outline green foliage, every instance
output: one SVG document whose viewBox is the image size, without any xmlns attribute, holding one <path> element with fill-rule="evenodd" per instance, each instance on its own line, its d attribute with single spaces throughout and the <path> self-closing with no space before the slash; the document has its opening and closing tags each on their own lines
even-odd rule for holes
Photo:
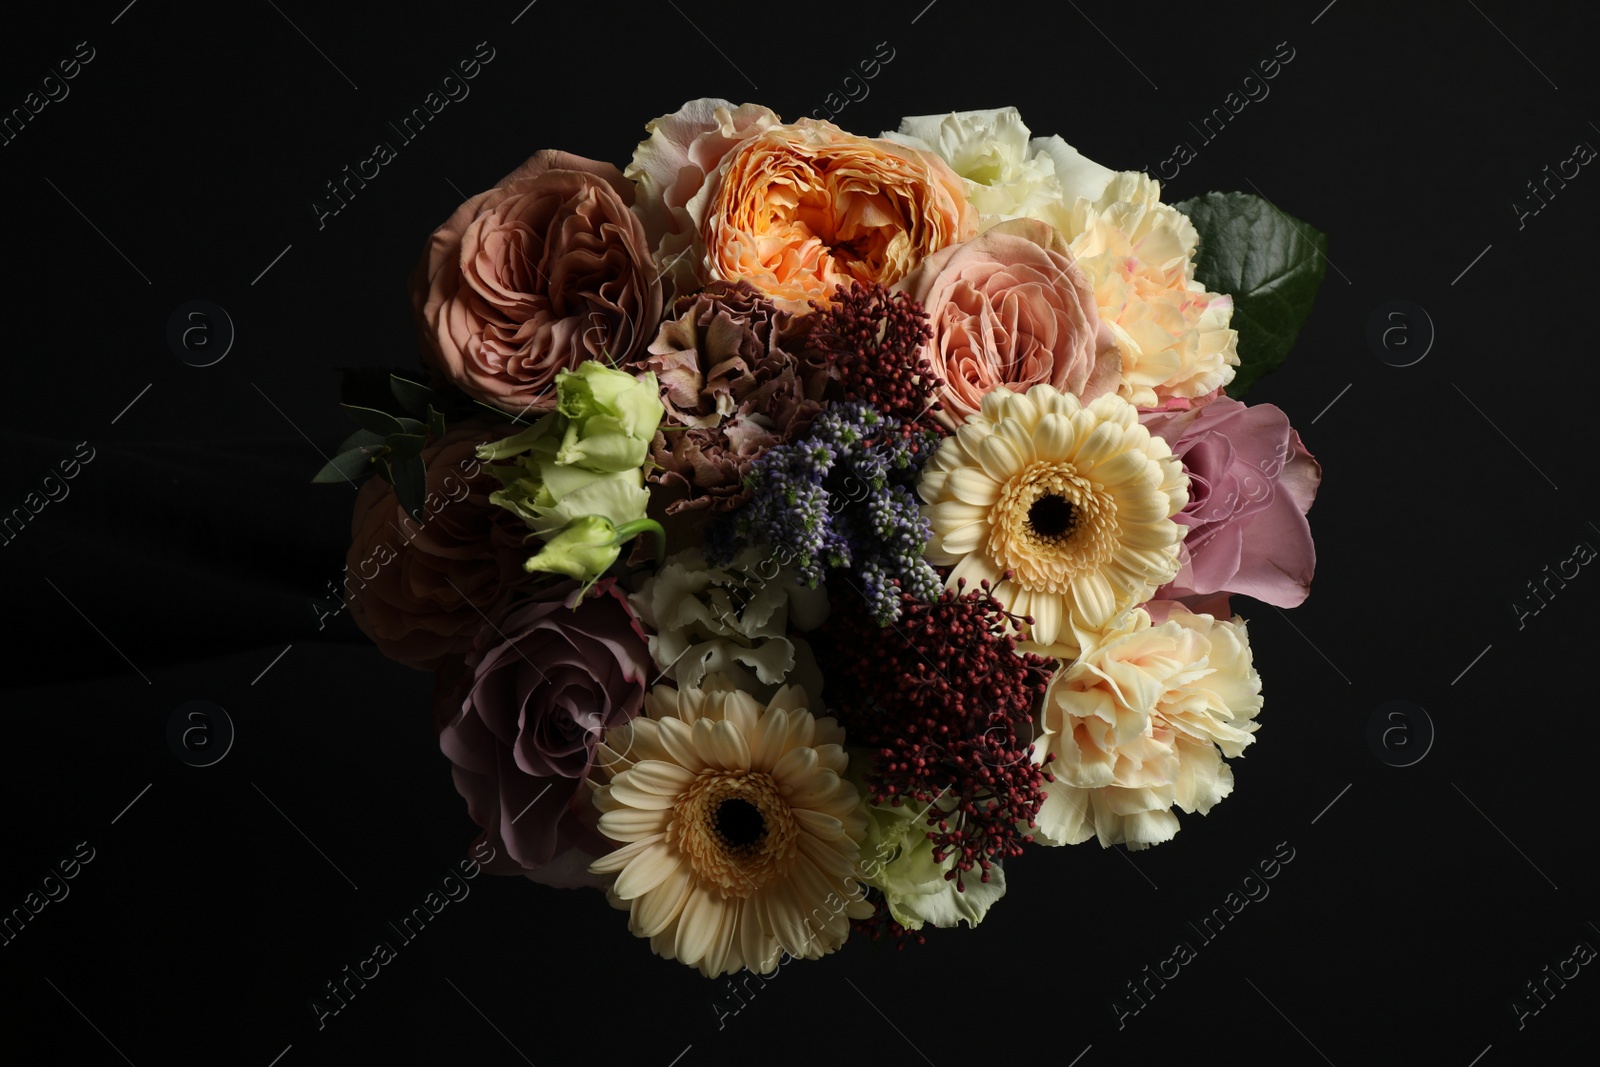
<svg viewBox="0 0 1600 1067">
<path fill-rule="evenodd" d="M 1240 399 L 1255 381 L 1284 362 L 1311 308 L 1325 273 L 1328 235 L 1286 214 L 1261 197 L 1249 194 L 1212 192 L 1172 205 L 1190 217 L 1200 236 L 1195 263 L 1195 277 L 1211 291 L 1231 294 L 1235 303 L 1231 326 L 1238 331 L 1239 368 L 1225 392 L 1234 399 Z"/>
</svg>

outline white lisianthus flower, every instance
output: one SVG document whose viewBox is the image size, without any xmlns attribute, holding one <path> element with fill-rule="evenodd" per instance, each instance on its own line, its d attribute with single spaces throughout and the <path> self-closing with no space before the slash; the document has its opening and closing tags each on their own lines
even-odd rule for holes
<svg viewBox="0 0 1600 1067">
<path fill-rule="evenodd" d="M 1095 291 L 1099 316 L 1112 330 L 1121 354 L 1123 379 L 1119 394 L 1141 409 L 1189 406 L 1189 401 L 1208 397 L 1233 380 L 1238 363 L 1237 332 L 1229 327 L 1233 309 L 1232 297 L 1209 292 L 1195 279 L 1193 262 L 1199 236 L 1189 218 L 1160 199 L 1160 183 L 1139 172 L 1118 172 L 1097 197 L 1065 200 L 1042 213 L 1068 239 L 1074 258 Z"/>
<path fill-rule="evenodd" d="M 1135 851 L 1173 838 L 1180 826 L 1173 809 L 1204 814 L 1233 790 L 1233 775 L 1224 758 L 1237 758 L 1253 738 L 1263 701 L 1243 619 L 1228 621 L 1174 607 L 1165 622 L 1155 626 L 1145 609 L 1136 609 L 1054 677 L 1042 707 L 1043 742 L 1035 750 L 1036 761 L 1054 755 L 1048 766 L 1054 777 L 1037 817 L 1037 838 L 1049 844 L 1076 844 L 1095 836 L 1104 848 L 1120 843 Z"/>
<path fill-rule="evenodd" d="M 810 588 L 793 572 L 753 547 L 742 551 L 725 569 L 709 565 L 697 548 L 674 554 L 629 600 L 650 632 L 649 647 L 658 668 L 681 687 L 697 687 L 710 673 L 723 675 L 737 688 L 767 699 L 784 683 L 798 684 L 811 693 L 821 692 L 823 678 L 808 644 L 789 631 L 807 632 L 824 623 L 830 609 L 824 588 Z"/>
<path fill-rule="evenodd" d="M 991 865 L 986 882 L 977 869 L 962 877 L 963 889 L 945 875 L 955 867 L 958 856 L 954 851 L 939 863 L 933 857 L 934 845 L 927 835 L 926 809 L 920 804 L 874 805 L 863 801 L 863 807 L 869 817 L 867 832 L 861 846 L 860 880 L 880 890 L 893 919 L 907 930 L 916 931 L 928 923 L 940 928 L 956 927 L 963 921 L 974 928 L 1005 893 L 1005 877 L 999 862 Z"/>
<path fill-rule="evenodd" d="M 1099 197 L 1116 173 L 1084 157 L 1058 136 L 1032 138 L 1015 107 L 903 118 L 898 132 L 885 132 L 882 137 L 938 155 L 965 181 L 969 201 L 978 212 L 980 230 L 1016 217 L 1043 217 L 1051 207 Z"/>
</svg>

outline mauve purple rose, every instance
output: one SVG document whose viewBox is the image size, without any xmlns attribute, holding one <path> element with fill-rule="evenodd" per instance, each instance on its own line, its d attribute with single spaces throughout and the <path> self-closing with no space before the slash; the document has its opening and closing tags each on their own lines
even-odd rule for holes
<svg viewBox="0 0 1600 1067">
<path fill-rule="evenodd" d="M 460 704 L 440 735 L 441 749 L 452 762 L 454 780 L 485 840 L 506 860 L 488 867 L 498 873 L 524 873 L 537 882 L 568 887 L 601 885 L 603 881 L 587 874 L 588 861 L 616 847 L 596 831 L 583 783 L 604 732 L 639 715 L 653 670 L 647 640 L 622 593 L 610 587 L 570 608 L 564 605 L 577 583 L 564 582 L 542 590 L 480 636 L 472 671 L 440 696 Z"/>
<path fill-rule="evenodd" d="M 1174 519 L 1189 528 L 1180 550 L 1180 569 L 1174 580 L 1155 593 L 1154 600 L 1178 600 L 1200 612 L 1221 602 L 1215 594 L 1242 594 L 1279 607 L 1297 607 L 1307 596 L 1315 567 L 1315 550 L 1306 514 L 1312 505 L 1322 472 L 1281 410 L 1271 404 L 1249 405 L 1221 396 L 1205 406 L 1184 411 L 1146 412 L 1139 419 L 1153 435 L 1163 438 L 1181 460 L 1190 481 L 1190 502 Z"/>
</svg>

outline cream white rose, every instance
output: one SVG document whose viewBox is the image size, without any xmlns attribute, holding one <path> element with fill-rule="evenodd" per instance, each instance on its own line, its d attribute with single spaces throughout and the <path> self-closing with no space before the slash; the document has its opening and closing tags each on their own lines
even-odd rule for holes
<svg viewBox="0 0 1600 1067">
<path fill-rule="evenodd" d="M 940 156 L 965 182 L 969 201 L 979 214 L 980 230 L 1004 220 L 1019 217 L 1042 217 L 1051 207 L 1099 197 L 1115 173 L 1083 156 L 1058 136 L 1033 138 L 1015 107 L 904 118 L 897 132 L 886 132 L 881 136 Z"/>
</svg>

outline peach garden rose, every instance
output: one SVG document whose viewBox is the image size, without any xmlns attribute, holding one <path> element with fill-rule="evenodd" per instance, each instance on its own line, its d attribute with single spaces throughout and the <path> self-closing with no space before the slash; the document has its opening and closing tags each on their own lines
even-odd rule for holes
<svg viewBox="0 0 1600 1067">
<path fill-rule="evenodd" d="M 967 201 L 963 181 L 934 154 L 886 140 L 854 136 L 829 123 L 808 119 L 781 125 L 767 109 L 697 100 L 651 124 L 652 137 L 640 145 L 628 173 L 641 184 L 640 214 L 652 230 L 662 231 L 657 250 L 658 267 L 679 289 L 716 279 L 748 281 L 784 310 L 803 314 L 811 301 L 826 302 L 836 286 L 858 282 L 896 283 L 929 254 L 975 235 L 978 217 Z M 685 227 L 693 234 L 686 242 L 674 235 Z"/>
<path fill-rule="evenodd" d="M 703 98 L 687 102 L 680 110 L 647 123 L 648 137 L 638 145 L 624 175 L 636 184 L 637 198 L 634 207 L 642 222 L 664 286 L 675 296 L 688 295 L 704 284 L 691 253 L 697 243 L 696 224 L 687 206 L 711 176 L 717 173 L 732 151 L 750 136 L 782 122 L 777 113 L 756 104 L 735 105 L 720 98 Z"/>
<path fill-rule="evenodd" d="M 1002 222 L 970 241 L 935 252 L 899 285 L 925 308 L 934 334 L 925 351 L 935 376 L 941 378 L 939 421 L 952 431 L 979 411 L 984 396 L 1000 385 L 1021 393 L 1040 382 L 1088 401 L 1118 387 L 1121 363 L 1112 334 L 1099 318 L 1092 287 L 1074 263 L 1062 238 L 1051 226 L 1030 218 Z"/>
<path fill-rule="evenodd" d="M 899 281 L 926 256 L 976 234 L 976 215 L 967 203 L 960 179 L 937 156 L 890 142 L 847 134 L 829 123 L 804 118 L 793 125 L 769 127 L 731 152 L 721 179 L 709 181 L 689 206 L 706 247 L 706 268 L 714 278 L 748 280 L 781 307 L 801 313 L 810 301 L 825 301 L 839 284 Z"/>
</svg>

